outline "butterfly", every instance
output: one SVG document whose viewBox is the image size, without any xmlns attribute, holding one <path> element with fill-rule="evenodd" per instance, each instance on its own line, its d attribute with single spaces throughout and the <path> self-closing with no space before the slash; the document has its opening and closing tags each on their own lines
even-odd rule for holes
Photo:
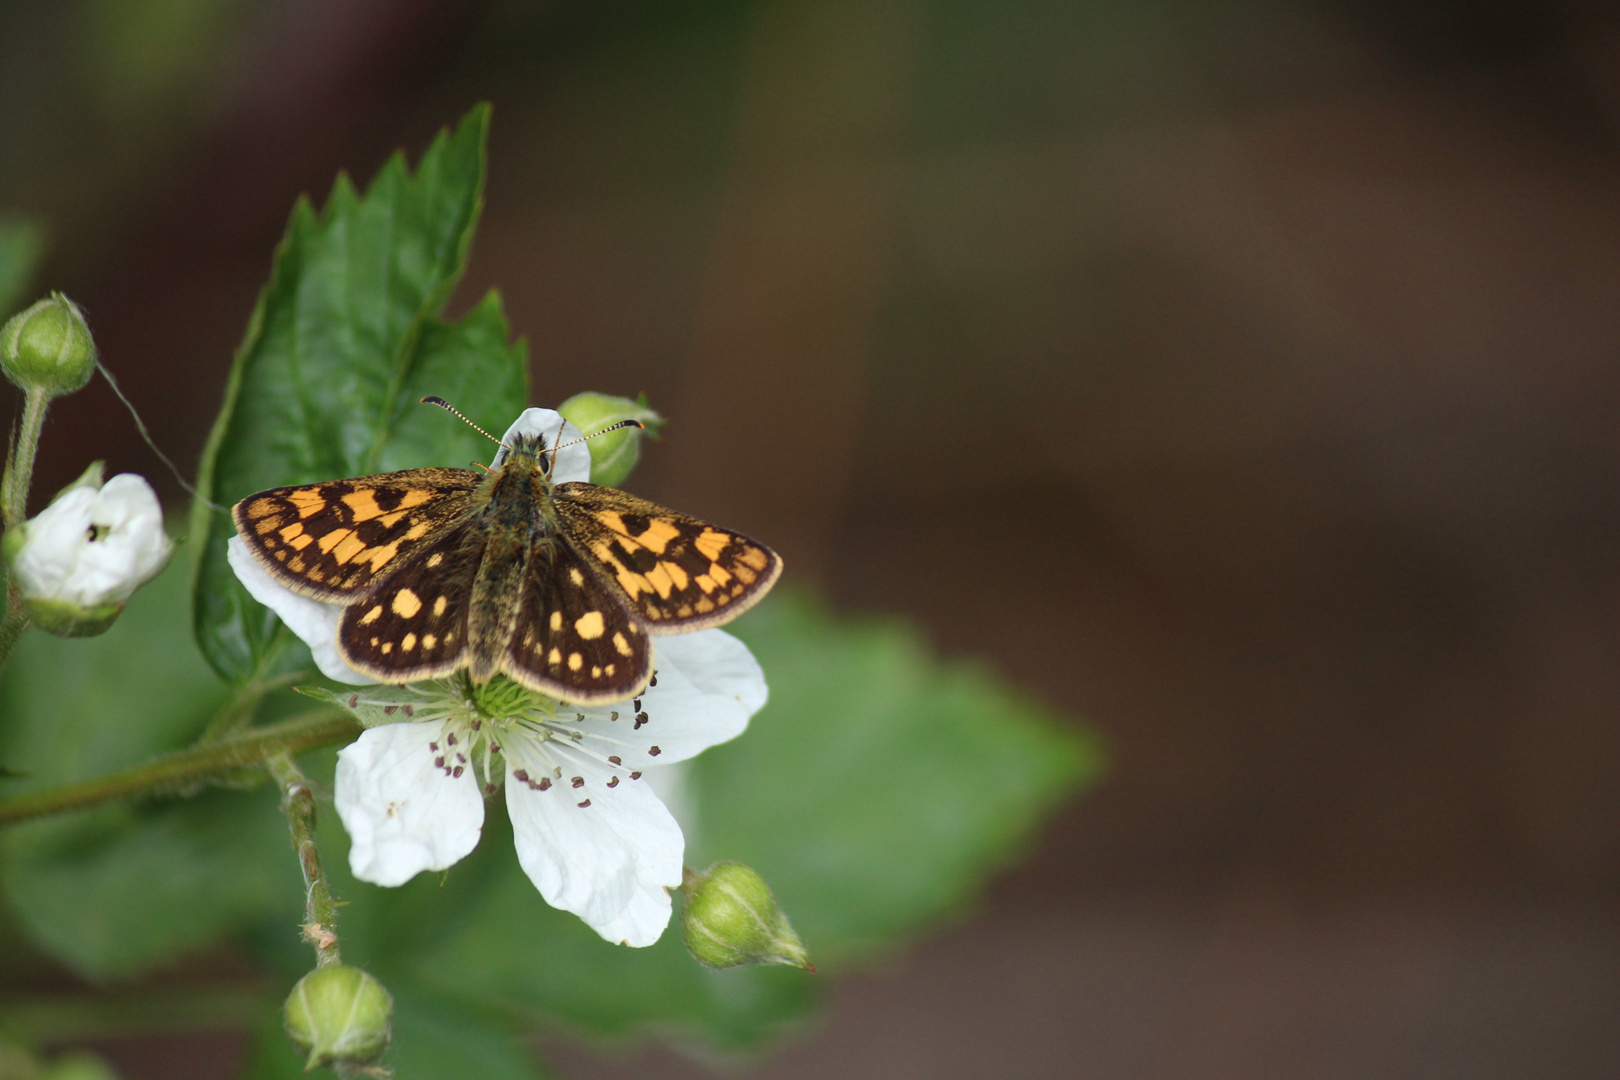
<svg viewBox="0 0 1620 1080">
<path fill-rule="evenodd" d="M 782 573 L 781 556 L 757 541 L 611 487 L 550 479 L 559 450 L 567 447 L 559 434 L 548 448 L 542 436 L 509 433 L 502 452 L 487 471 L 433 467 L 263 490 L 233 506 L 234 525 L 251 554 L 280 584 L 303 596 L 344 606 L 337 627 L 337 650 L 350 667 L 382 683 L 407 683 L 465 672 L 479 685 L 501 674 L 531 690 L 581 705 L 635 697 L 654 676 L 650 635 L 681 634 L 727 623 L 762 598 Z"/>
</svg>

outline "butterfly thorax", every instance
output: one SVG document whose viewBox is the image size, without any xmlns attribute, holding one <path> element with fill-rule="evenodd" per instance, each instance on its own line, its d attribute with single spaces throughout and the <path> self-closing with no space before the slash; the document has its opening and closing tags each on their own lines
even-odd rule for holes
<svg viewBox="0 0 1620 1080">
<path fill-rule="evenodd" d="M 552 484 L 546 475 L 539 443 L 521 439 L 515 441 L 502 464 L 485 475 L 474 501 L 474 516 L 483 518 L 483 528 L 477 531 L 487 542 L 479 561 L 468 612 L 469 673 L 476 683 L 484 683 L 500 671 L 523 595 L 522 585 L 538 561 L 549 561 L 557 533 L 552 500 Z"/>
</svg>

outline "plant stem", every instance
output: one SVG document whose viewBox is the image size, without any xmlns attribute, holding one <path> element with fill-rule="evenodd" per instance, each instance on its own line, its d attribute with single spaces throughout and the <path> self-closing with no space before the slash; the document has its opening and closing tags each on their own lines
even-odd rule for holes
<svg viewBox="0 0 1620 1080">
<path fill-rule="evenodd" d="M 0 519 L 8 530 L 26 519 L 27 499 L 37 447 L 50 397 L 45 391 L 36 388 L 26 390 L 23 415 L 17 439 L 9 454 L 3 483 L 0 487 Z"/>
<path fill-rule="evenodd" d="M 304 937 L 315 947 L 317 968 L 339 963 L 341 959 L 335 927 L 336 907 L 321 862 L 315 838 L 316 803 L 308 781 L 289 752 L 285 751 L 268 757 L 266 764 L 282 790 L 282 807 L 288 818 L 294 848 L 298 856 L 306 889 L 306 916 L 303 926 Z"/>
<path fill-rule="evenodd" d="M 28 389 L 25 394 L 23 419 L 15 443 L 9 447 L 3 475 L 0 475 L 0 523 L 8 530 L 25 520 L 28 494 L 37 448 L 50 396 L 40 389 Z M 0 624 L 0 668 L 4 667 L 17 641 L 30 620 L 14 575 L 7 573 L 6 614 Z"/>
<path fill-rule="evenodd" d="M 221 773 L 247 766 L 260 765 L 276 754 L 294 754 L 356 737 L 362 729 L 353 718 L 321 709 L 310 714 L 169 754 L 126 771 L 0 801 L 0 826 L 36 817 L 122 799 L 176 790 Z"/>
</svg>

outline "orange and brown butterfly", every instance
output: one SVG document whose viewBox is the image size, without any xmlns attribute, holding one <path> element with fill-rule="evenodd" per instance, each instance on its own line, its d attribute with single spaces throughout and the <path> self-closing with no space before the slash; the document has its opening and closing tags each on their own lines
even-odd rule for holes
<svg viewBox="0 0 1620 1080">
<path fill-rule="evenodd" d="M 349 667 L 382 683 L 403 683 L 446 677 L 464 669 L 476 684 L 502 673 L 524 687 L 572 703 L 601 703 L 633 697 L 647 685 L 654 669 L 649 635 L 681 634 L 726 623 L 762 598 L 779 577 L 783 562 L 773 550 L 741 534 L 689 517 L 620 490 L 563 477 L 589 475 L 589 448 L 565 439 L 556 413 L 530 408 L 509 429 L 491 468 L 483 473 L 458 468 L 425 468 L 260 491 L 232 508 L 237 531 L 251 556 L 277 583 L 302 596 L 341 607 L 336 652 Z"/>
</svg>

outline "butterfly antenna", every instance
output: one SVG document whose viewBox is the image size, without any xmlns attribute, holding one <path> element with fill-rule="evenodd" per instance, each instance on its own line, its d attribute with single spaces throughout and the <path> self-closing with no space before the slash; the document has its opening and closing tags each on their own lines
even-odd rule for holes
<svg viewBox="0 0 1620 1080">
<path fill-rule="evenodd" d="M 469 419 L 458 410 L 443 399 L 432 395 L 421 398 L 420 403 L 431 404 L 443 408 L 483 435 L 509 451 L 510 448 Z"/>
<path fill-rule="evenodd" d="M 634 428 L 644 430 L 646 426 L 643 422 L 633 419 L 627 419 L 613 424 L 600 430 L 566 442 L 560 442 L 552 447 L 550 453 L 550 465 L 554 469 L 557 451 L 564 448 L 584 442 L 596 437 L 627 428 Z M 548 468 L 547 473 L 548 478 L 552 469 Z"/>
</svg>

